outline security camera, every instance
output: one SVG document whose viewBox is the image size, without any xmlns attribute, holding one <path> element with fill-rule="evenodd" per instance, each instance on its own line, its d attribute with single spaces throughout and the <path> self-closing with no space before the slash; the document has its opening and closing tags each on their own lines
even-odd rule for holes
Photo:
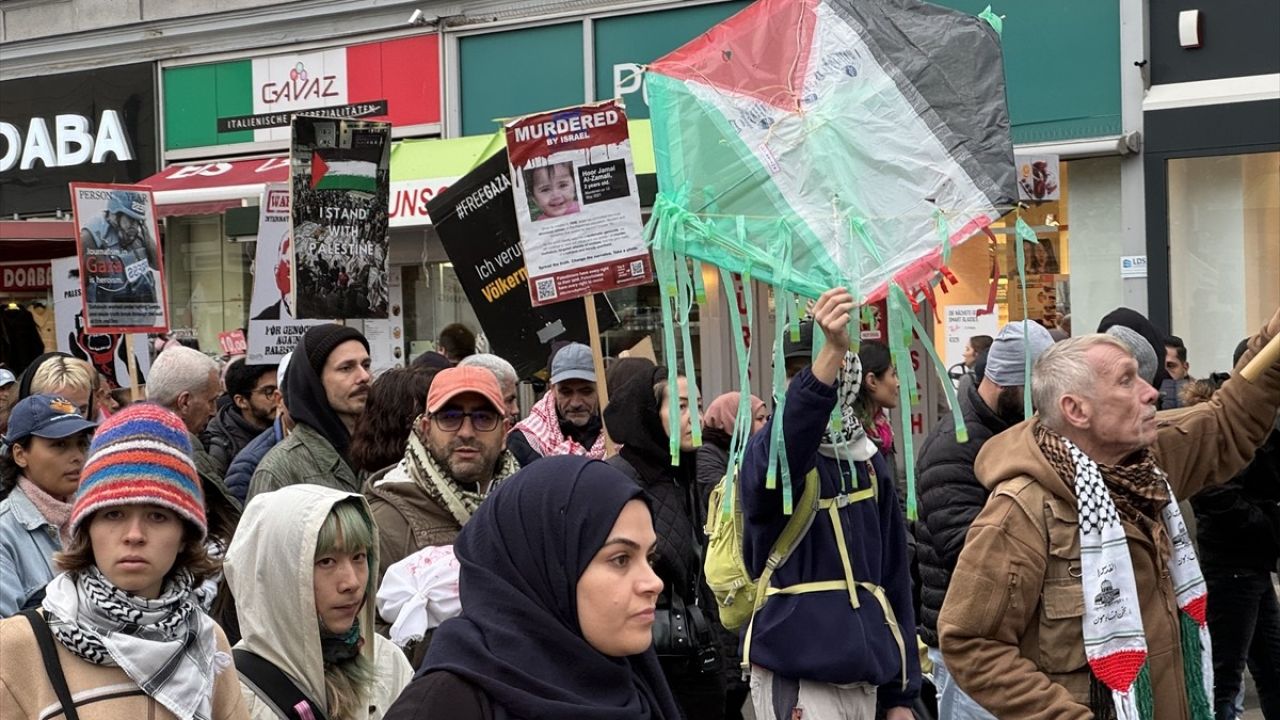
<svg viewBox="0 0 1280 720">
<path fill-rule="evenodd" d="M 424 19 L 424 12 L 420 9 L 415 9 L 408 20 L 408 24 L 415 26 L 425 24 Z"/>
</svg>

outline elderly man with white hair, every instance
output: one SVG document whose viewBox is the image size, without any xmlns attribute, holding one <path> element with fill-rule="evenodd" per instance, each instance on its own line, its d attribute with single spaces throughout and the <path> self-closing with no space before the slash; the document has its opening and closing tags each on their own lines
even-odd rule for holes
<svg viewBox="0 0 1280 720">
<path fill-rule="evenodd" d="M 519 380 L 516 370 L 512 364 L 500 356 L 489 353 L 478 353 L 465 358 L 458 363 L 459 367 L 475 366 L 484 368 L 492 372 L 497 379 L 504 400 L 506 421 L 508 429 L 520 421 L 520 412 L 517 387 Z"/>
<path fill-rule="evenodd" d="M 1113 337 L 1097 334 L 1062 341 L 1044 353 L 1034 367 L 1031 390 L 1038 415 L 989 440 L 978 455 L 975 474 L 993 494 L 967 534 L 938 622 L 942 654 L 957 685 L 996 717 L 1075 719 L 1111 717 L 1195 720 L 1213 718 L 1212 662 L 1205 616 L 1207 590 L 1177 501 L 1227 481 L 1248 463 L 1270 429 L 1280 402 L 1280 363 L 1265 368 L 1250 381 L 1235 371 L 1211 401 L 1193 407 L 1156 414 L 1157 390 L 1140 376 L 1138 362 L 1127 345 Z M 1279 309 L 1240 360 L 1239 369 L 1280 330 Z"/>
<path fill-rule="evenodd" d="M 205 429 L 216 410 L 216 401 L 221 392 L 218 364 L 212 358 L 196 350 L 179 345 L 167 349 L 160 353 L 152 364 L 147 386 L 148 399 L 173 411 L 182 419 L 190 434 L 197 436 Z"/>
</svg>

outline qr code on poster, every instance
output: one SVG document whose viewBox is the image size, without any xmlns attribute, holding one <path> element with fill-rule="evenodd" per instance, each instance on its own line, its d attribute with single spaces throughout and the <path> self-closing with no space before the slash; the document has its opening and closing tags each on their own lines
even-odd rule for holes
<svg viewBox="0 0 1280 720">
<path fill-rule="evenodd" d="M 555 278 L 545 278 L 536 280 L 536 289 L 537 299 L 540 301 L 555 299 L 558 295 Z"/>
<path fill-rule="evenodd" d="M 630 263 L 629 268 L 630 275 L 634 277 L 643 275 L 644 271 L 644 262 L 641 260 L 637 260 Z"/>
</svg>

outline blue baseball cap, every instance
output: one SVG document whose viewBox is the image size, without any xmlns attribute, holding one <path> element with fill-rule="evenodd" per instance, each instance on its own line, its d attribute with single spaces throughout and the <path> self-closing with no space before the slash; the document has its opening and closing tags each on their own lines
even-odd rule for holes
<svg viewBox="0 0 1280 720">
<path fill-rule="evenodd" d="M 0 368 L 0 388 L 7 387 L 7 386 L 16 382 L 16 377 L 10 370 L 6 369 Z"/>
<path fill-rule="evenodd" d="M 12 444 L 33 436 L 49 439 L 58 439 L 67 437 L 96 427 L 97 423 L 89 421 L 78 413 L 75 405 L 63 398 L 55 395 L 42 394 L 27 397 L 18 402 L 12 409 L 5 438 L 6 444 Z"/>
</svg>

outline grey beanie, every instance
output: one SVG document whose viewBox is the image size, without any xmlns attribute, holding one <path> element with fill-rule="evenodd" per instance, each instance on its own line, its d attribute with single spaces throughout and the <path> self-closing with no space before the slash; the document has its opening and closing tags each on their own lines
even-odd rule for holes
<svg viewBox="0 0 1280 720">
<path fill-rule="evenodd" d="M 1007 323 L 999 332 L 987 354 L 985 374 L 984 378 L 1001 387 L 1026 386 L 1027 353 L 1030 353 L 1030 364 L 1034 365 L 1040 355 L 1053 345 L 1054 341 L 1048 330 L 1035 321 L 1026 320 Z"/>
<path fill-rule="evenodd" d="M 1147 383 L 1152 383 L 1160 366 L 1160 361 L 1157 357 L 1149 341 L 1141 334 L 1123 325 L 1113 325 L 1106 330 L 1106 334 L 1119 340 L 1128 347 L 1138 363 L 1138 373 Z"/>
</svg>

